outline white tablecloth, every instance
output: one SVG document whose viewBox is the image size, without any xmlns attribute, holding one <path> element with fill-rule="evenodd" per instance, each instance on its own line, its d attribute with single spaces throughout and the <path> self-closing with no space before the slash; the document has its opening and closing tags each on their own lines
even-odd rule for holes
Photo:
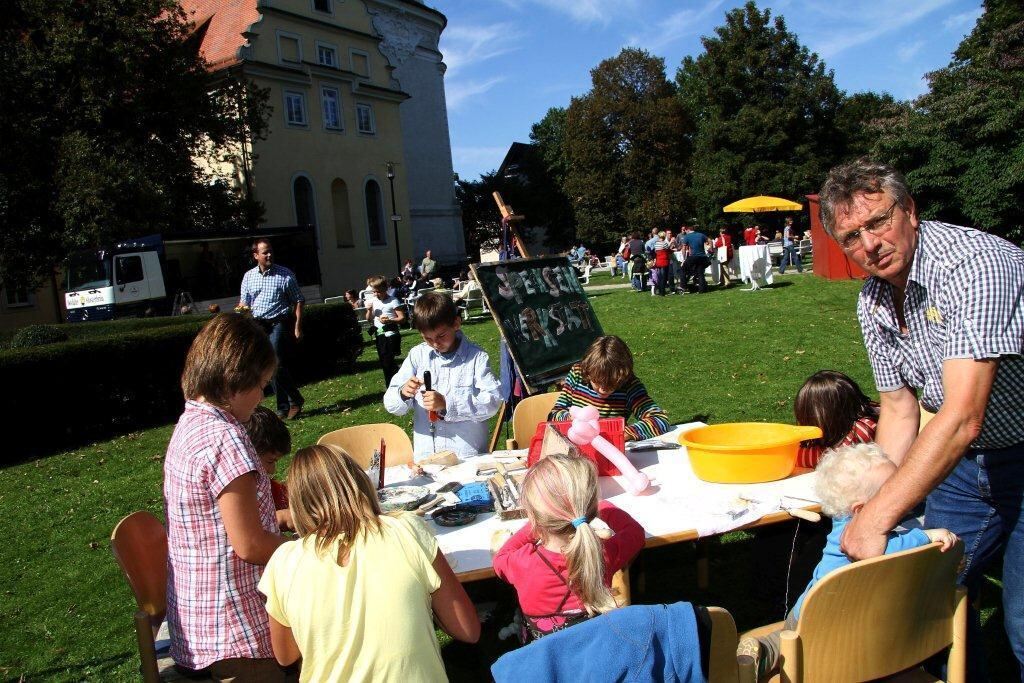
<svg viewBox="0 0 1024 683">
<path fill-rule="evenodd" d="M 700 536 L 713 535 L 748 524 L 782 508 L 782 502 L 795 507 L 812 505 L 817 498 L 813 490 L 814 474 L 810 473 L 775 482 L 737 485 L 713 484 L 699 480 L 693 473 L 685 448 L 629 454 L 630 459 L 651 478 L 654 485 L 641 496 L 633 496 L 625 492 L 615 477 L 601 477 L 601 496 L 628 512 L 644 527 L 648 539 L 696 530 Z M 458 574 L 491 568 L 490 542 L 494 531 L 500 528 L 517 531 L 526 520 L 502 521 L 493 513 L 479 515 L 474 523 L 461 527 L 444 527 L 428 522 L 437 537 L 440 548 Z M 661 439 L 674 442 L 679 434 L 703 423 L 691 423 L 677 427 Z M 739 500 L 740 495 L 760 502 L 752 505 Z M 476 470 L 471 459 L 463 470 Z M 492 459 L 490 455 L 476 456 L 482 460 Z"/>
<path fill-rule="evenodd" d="M 744 282 L 750 282 L 754 290 L 762 286 L 773 284 L 773 270 L 767 245 L 745 245 L 738 248 L 739 256 L 740 275 Z"/>
</svg>

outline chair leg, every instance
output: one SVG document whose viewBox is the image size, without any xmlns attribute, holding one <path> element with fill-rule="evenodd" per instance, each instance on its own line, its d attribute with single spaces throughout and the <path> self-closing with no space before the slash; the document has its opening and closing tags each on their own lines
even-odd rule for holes
<svg viewBox="0 0 1024 683">
<path fill-rule="evenodd" d="M 709 585 L 709 546 L 707 540 L 697 540 L 695 544 L 698 556 L 696 561 L 697 579 L 697 585 L 700 590 L 706 590 Z"/>
<path fill-rule="evenodd" d="M 968 609 L 967 590 L 962 586 L 957 588 L 953 624 L 952 644 L 949 653 L 947 663 L 947 683 L 963 683 L 966 679 L 966 648 Z"/>
<path fill-rule="evenodd" d="M 142 678 L 145 683 L 159 683 L 160 679 L 152 627 L 148 614 L 141 610 L 137 610 L 134 616 L 134 620 L 141 665 Z"/>
<path fill-rule="evenodd" d="M 625 566 L 613 575 L 611 585 L 612 593 L 616 600 L 616 604 L 622 607 L 631 605 L 630 579 L 629 574 L 629 567 Z"/>
</svg>

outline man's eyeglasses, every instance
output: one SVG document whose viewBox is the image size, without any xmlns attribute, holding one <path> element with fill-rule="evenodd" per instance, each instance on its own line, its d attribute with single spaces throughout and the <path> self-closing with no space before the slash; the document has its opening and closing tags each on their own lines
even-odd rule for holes
<svg viewBox="0 0 1024 683">
<path fill-rule="evenodd" d="M 895 209 L 900 202 L 896 199 L 886 212 L 868 222 L 861 228 L 851 232 L 842 237 L 839 241 L 842 248 L 847 251 L 855 251 L 858 247 L 862 245 L 861 234 L 865 231 L 872 235 L 877 236 L 886 233 L 891 227 Z"/>
</svg>

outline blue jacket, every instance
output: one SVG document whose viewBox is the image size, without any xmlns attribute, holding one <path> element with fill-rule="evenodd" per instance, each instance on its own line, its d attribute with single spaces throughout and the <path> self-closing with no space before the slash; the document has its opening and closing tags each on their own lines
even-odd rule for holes
<svg viewBox="0 0 1024 683">
<path fill-rule="evenodd" d="M 669 605 L 638 605 L 621 608 L 546 636 L 526 646 L 505 654 L 492 665 L 491 671 L 496 683 L 538 680 L 555 682 L 562 681 L 651 681 L 702 682 L 706 680 L 701 667 L 701 654 L 696 621 L 692 605 L 686 601 Z"/>
</svg>

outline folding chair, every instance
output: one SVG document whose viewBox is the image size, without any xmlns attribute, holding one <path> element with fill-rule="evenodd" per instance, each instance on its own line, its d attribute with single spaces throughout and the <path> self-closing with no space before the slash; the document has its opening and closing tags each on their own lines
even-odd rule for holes
<svg viewBox="0 0 1024 683">
<path fill-rule="evenodd" d="M 317 445 L 333 445 L 341 447 L 364 469 L 368 467 L 374 450 L 379 450 L 381 439 L 385 441 L 386 447 L 385 466 L 413 463 L 413 448 L 408 434 L 399 426 L 389 423 L 376 423 L 343 428 L 325 434 L 317 441 Z"/>
</svg>

